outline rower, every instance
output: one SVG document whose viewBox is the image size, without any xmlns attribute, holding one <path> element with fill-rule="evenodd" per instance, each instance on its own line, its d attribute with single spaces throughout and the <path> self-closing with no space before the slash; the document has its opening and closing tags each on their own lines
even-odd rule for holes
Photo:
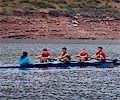
<svg viewBox="0 0 120 100">
<path fill-rule="evenodd" d="M 102 47 L 98 47 L 98 52 L 91 57 L 91 58 L 95 58 L 95 59 L 100 61 L 101 62 L 106 62 L 106 56 L 104 52 L 102 50 L 103 48 Z"/>
<path fill-rule="evenodd" d="M 63 51 L 60 56 L 59 56 L 55 59 L 60 59 L 60 61 L 66 63 L 70 63 L 71 59 L 70 55 L 69 54 L 68 52 L 67 54 L 67 48 L 65 47 L 63 47 L 62 50 Z"/>
<path fill-rule="evenodd" d="M 20 66 L 29 65 L 30 64 L 34 64 L 30 62 L 27 56 L 29 54 L 27 52 L 23 52 L 23 54 L 20 59 L 19 62 Z"/>
<path fill-rule="evenodd" d="M 44 47 L 43 52 L 40 56 L 35 57 L 37 58 L 40 58 L 40 63 L 44 63 L 48 61 L 46 60 L 51 57 L 50 53 L 46 51 L 48 50 L 45 48 Z M 50 61 L 50 60 L 49 59 L 49 61 Z"/>
<path fill-rule="evenodd" d="M 81 53 L 77 55 L 75 55 L 75 57 L 79 57 L 78 60 L 79 61 L 83 62 L 84 61 L 88 61 L 88 53 L 87 53 L 85 48 L 84 48 L 82 53 Z"/>
</svg>

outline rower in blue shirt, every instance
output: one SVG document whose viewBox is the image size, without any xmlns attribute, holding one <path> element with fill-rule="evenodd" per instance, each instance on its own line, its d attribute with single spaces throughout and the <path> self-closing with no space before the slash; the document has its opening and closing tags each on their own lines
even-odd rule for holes
<svg viewBox="0 0 120 100">
<path fill-rule="evenodd" d="M 30 64 L 34 64 L 30 62 L 27 56 L 29 54 L 27 52 L 23 52 L 23 54 L 20 59 L 19 62 L 20 66 L 29 65 Z"/>
</svg>

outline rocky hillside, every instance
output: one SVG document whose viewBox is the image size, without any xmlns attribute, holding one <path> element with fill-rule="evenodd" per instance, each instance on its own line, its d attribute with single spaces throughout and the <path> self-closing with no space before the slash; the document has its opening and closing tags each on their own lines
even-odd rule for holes
<svg viewBox="0 0 120 100">
<path fill-rule="evenodd" d="M 49 17 L 49 15 L 47 15 L 43 13 L 43 14 L 38 15 L 40 17 L 36 17 L 37 15 L 33 14 L 33 16 L 27 16 L 23 17 L 19 16 L 4 16 L 4 15 L 0 17 L 1 26 L 0 29 L 0 38 L 19 39 L 94 39 L 120 39 L 120 19 L 116 18 L 101 18 L 103 19 L 97 18 L 84 18 L 82 17 L 77 19 L 73 19 L 69 17 L 59 16 L 61 17 L 55 18 Z"/>
</svg>

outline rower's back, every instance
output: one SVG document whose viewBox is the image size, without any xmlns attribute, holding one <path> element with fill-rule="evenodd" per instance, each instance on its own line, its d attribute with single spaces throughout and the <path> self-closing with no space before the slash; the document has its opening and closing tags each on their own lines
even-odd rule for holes
<svg viewBox="0 0 120 100">
<path fill-rule="evenodd" d="M 20 66 L 22 66 L 32 64 L 29 60 L 27 56 L 29 54 L 27 52 L 23 52 L 23 55 L 20 57 L 19 62 Z"/>
</svg>

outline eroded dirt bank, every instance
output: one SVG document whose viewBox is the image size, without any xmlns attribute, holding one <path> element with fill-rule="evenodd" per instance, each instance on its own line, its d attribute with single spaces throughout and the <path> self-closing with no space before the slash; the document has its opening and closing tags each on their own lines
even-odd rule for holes
<svg viewBox="0 0 120 100">
<path fill-rule="evenodd" d="M 104 18 L 100 19 L 96 18 L 85 18 L 81 17 L 77 18 L 72 18 L 61 16 L 58 18 L 54 18 L 49 16 L 45 14 L 44 14 L 37 16 L 38 15 L 30 16 L 7 16 L 1 15 L 0 18 L 0 24 L 1 22 L 0 29 L 0 38 L 20 39 L 29 39 L 27 38 L 34 39 L 115 39 L 120 40 L 120 19 L 110 18 Z"/>
</svg>

